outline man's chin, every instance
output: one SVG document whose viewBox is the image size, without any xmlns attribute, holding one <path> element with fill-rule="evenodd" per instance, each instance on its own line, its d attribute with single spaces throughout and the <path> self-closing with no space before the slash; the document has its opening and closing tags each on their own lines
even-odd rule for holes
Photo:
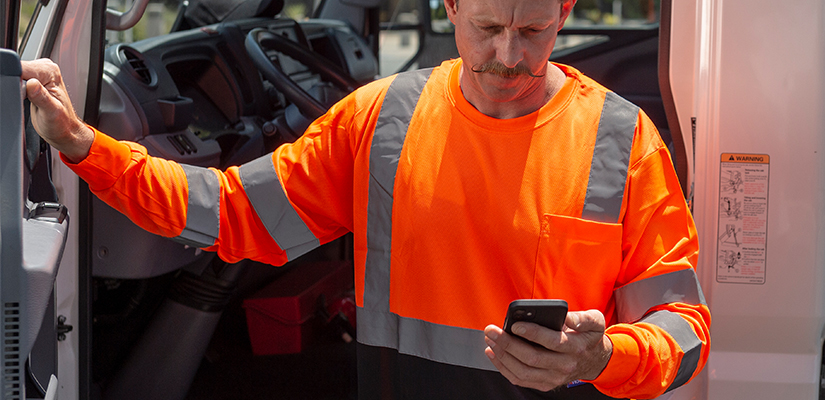
<svg viewBox="0 0 825 400">
<path fill-rule="evenodd" d="M 526 87 L 523 83 L 521 84 L 514 79 L 505 82 L 509 85 L 483 85 L 483 92 L 488 99 L 498 102 L 508 102 L 518 100 L 526 90 Z"/>
<path fill-rule="evenodd" d="M 484 97 L 485 101 L 500 103 L 519 101 L 523 99 L 525 95 L 536 89 L 540 85 L 536 80 L 538 79 L 523 75 L 519 75 L 515 77 L 508 77 L 490 73 L 481 73 L 471 72 L 473 78 L 469 87 L 473 87 L 475 93 Z"/>
<path fill-rule="evenodd" d="M 480 80 L 482 84 L 490 86 L 499 90 L 505 91 L 520 88 L 526 88 L 539 81 L 544 80 L 539 77 L 532 77 L 528 75 L 521 74 L 513 76 L 502 75 L 493 73 L 484 73 Z"/>
</svg>

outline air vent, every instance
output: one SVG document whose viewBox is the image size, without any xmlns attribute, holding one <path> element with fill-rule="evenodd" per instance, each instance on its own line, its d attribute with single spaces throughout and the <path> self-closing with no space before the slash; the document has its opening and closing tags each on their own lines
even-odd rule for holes
<svg viewBox="0 0 825 400">
<path fill-rule="evenodd" d="M 20 303 L 14 303 L 4 303 L 2 308 L 3 328 L 3 341 L 2 356 L 3 366 L 2 399 L 23 400 L 23 379 L 20 345 L 21 336 Z"/>
<path fill-rule="evenodd" d="M 120 50 L 126 62 L 128 68 L 134 77 L 146 85 L 151 85 L 154 79 L 152 70 L 147 66 L 143 56 L 136 50 L 130 47 L 124 47 Z"/>
</svg>

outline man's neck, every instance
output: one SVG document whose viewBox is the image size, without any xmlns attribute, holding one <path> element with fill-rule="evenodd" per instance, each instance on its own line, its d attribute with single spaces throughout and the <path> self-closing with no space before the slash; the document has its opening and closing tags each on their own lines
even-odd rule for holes
<svg viewBox="0 0 825 400">
<path fill-rule="evenodd" d="M 465 89 L 464 79 L 465 69 L 461 69 L 459 80 L 465 99 L 480 112 L 488 116 L 499 119 L 507 119 L 516 118 L 530 114 L 538 110 L 550 101 L 563 85 L 566 77 L 563 71 L 549 62 L 545 77 L 540 78 L 541 82 L 518 98 L 510 101 L 495 101 L 475 91 Z"/>
</svg>

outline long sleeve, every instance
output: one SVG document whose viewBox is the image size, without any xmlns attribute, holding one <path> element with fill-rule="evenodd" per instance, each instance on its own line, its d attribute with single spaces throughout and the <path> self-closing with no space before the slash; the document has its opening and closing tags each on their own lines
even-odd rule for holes
<svg viewBox="0 0 825 400">
<path fill-rule="evenodd" d="M 123 213 L 143 229 L 218 253 L 222 259 L 232 262 L 248 258 L 279 266 L 319 245 L 332 240 L 352 229 L 353 146 L 358 146 L 359 137 L 349 133 L 366 131 L 360 127 L 352 128 L 352 120 L 366 125 L 370 119 L 362 113 L 351 112 L 353 101 L 343 101 L 313 124 L 304 136 L 294 143 L 282 146 L 272 153 L 244 165 L 229 168 L 225 171 L 190 166 L 150 156 L 144 147 L 135 143 L 117 141 L 97 131 L 89 156 L 78 164 L 65 163 L 83 179 L 87 181 L 92 192 L 105 202 Z"/>
<path fill-rule="evenodd" d="M 626 209 L 624 218 L 623 263 L 615 293 L 617 323 L 607 328 L 607 334 L 615 346 L 610 362 L 601 375 L 593 382 L 600 391 L 613 397 L 652 398 L 684 384 L 700 372 L 708 358 L 710 343 L 710 314 L 694 271 L 699 250 L 696 229 L 678 184 L 678 180 L 670 163 L 670 156 L 656 136 L 638 135 L 633 151 L 641 154 L 629 170 Z M 649 129 L 649 121 L 645 118 L 639 121 L 641 130 Z"/>
</svg>

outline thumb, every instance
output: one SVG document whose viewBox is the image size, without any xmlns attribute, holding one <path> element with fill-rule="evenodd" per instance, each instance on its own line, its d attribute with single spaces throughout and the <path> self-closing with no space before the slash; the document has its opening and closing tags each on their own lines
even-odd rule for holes
<svg viewBox="0 0 825 400">
<path fill-rule="evenodd" d="M 606 323 L 603 314 L 597 310 L 590 310 L 586 311 L 569 312 L 565 324 L 566 326 L 571 329 L 581 333 L 594 331 L 597 332 L 604 332 Z"/>
<path fill-rule="evenodd" d="M 44 117 L 44 113 L 51 115 L 56 105 L 51 102 L 55 101 L 48 93 L 48 92 L 38 79 L 30 79 L 26 81 L 26 93 L 27 97 L 31 103 L 31 121 L 36 131 L 45 138 L 50 139 L 51 134 L 47 128 L 48 124 L 45 120 L 49 119 Z M 45 119 L 42 124 L 41 119 Z"/>
<path fill-rule="evenodd" d="M 27 97 L 31 102 L 34 105 L 39 108 L 50 109 L 56 107 L 55 103 L 57 100 L 52 97 L 38 79 L 33 78 L 26 81 L 26 91 Z"/>
</svg>

